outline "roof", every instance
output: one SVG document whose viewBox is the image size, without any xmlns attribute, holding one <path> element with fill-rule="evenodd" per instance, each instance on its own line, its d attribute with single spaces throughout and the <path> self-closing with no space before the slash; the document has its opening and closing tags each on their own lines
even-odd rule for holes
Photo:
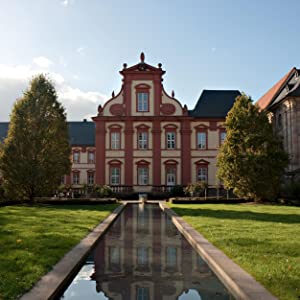
<svg viewBox="0 0 300 300">
<path fill-rule="evenodd" d="M 242 94 L 237 90 L 203 90 L 203 91 L 194 109 L 189 111 L 189 116 L 195 117 L 208 118 L 225 118 L 227 114 L 232 107 L 235 101 L 237 96 Z"/>
<path fill-rule="evenodd" d="M 259 99 L 256 103 L 262 110 L 264 109 L 271 104 L 274 99 L 280 92 L 290 77 L 296 70 L 296 68 L 294 67 L 285 75 Z"/>
<path fill-rule="evenodd" d="M 71 145 L 94 146 L 95 144 L 95 126 L 94 122 L 80 121 L 76 122 L 68 122 L 69 134 L 69 140 Z M 8 127 L 9 123 L 7 122 L 0 122 L 0 141 L 1 141 L 6 138 L 8 130 Z"/>
<path fill-rule="evenodd" d="M 70 144 L 73 145 L 94 146 L 95 144 L 95 123 L 93 122 L 84 121 L 80 122 L 68 122 L 69 132 L 69 136 Z"/>
<path fill-rule="evenodd" d="M 0 122 L 0 142 L 4 140 L 6 138 L 8 130 L 8 127 L 9 123 L 7 122 Z"/>
</svg>

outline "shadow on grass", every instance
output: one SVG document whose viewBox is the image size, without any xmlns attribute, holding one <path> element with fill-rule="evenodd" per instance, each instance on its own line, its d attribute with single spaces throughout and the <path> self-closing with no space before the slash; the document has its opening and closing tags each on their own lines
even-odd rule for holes
<svg viewBox="0 0 300 300">
<path fill-rule="evenodd" d="M 292 214 L 286 214 L 262 213 L 247 211 L 218 210 L 204 209 L 195 209 L 183 208 L 171 207 L 178 215 L 183 216 L 207 217 L 211 218 L 224 219 L 249 220 L 252 220 L 266 222 L 274 222 L 290 224 L 300 224 L 300 215 Z"/>
</svg>

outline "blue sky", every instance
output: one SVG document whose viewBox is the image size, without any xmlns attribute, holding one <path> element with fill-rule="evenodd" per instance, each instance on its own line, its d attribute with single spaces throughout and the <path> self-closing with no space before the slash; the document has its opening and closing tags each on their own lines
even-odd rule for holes
<svg viewBox="0 0 300 300">
<path fill-rule="evenodd" d="M 22 95 L 30 77 L 39 72 L 49 73 L 56 83 L 60 98 L 66 107 L 69 120 L 77 120 L 96 114 L 98 104 L 106 100 L 113 90 L 119 91 L 121 84 L 121 77 L 118 72 L 125 61 L 128 65 L 137 64 L 141 50 L 145 52 L 146 62 L 155 65 L 160 61 L 167 72 L 164 78 L 164 87 L 169 93 L 174 88 L 177 99 L 192 109 L 203 89 L 238 89 L 250 95 L 255 100 L 261 96 L 277 81 L 294 66 L 299 67 L 300 43 L 298 36 L 300 1 L 282 1 L 272 0 L 256 1 L 232 0 L 188 1 L 176 1 L 52 0 L 8 1 L 0 0 L 0 34 L 2 42 L 0 49 L 0 121 L 7 121 L 15 98 Z"/>
</svg>

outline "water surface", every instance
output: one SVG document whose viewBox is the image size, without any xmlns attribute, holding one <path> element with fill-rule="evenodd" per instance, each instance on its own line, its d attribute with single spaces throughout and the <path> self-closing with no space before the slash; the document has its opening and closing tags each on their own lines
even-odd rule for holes
<svg viewBox="0 0 300 300">
<path fill-rule="evenodd" d="M 60 299 L 69 300 L 89 299 L 140 300 L 222 300 L 233 299 L 225 288 L 202 259 L 194 250 L 173 224 L 170 218 L 155 204 L 138 205 L 134 204 L 127 206 L 109 230 L 99 242 L 90 256 L 63 295 Z"/>
</svg>

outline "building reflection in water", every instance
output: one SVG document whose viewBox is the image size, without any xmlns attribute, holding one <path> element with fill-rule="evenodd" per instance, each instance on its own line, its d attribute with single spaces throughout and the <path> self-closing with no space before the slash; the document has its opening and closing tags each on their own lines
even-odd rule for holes
<svg viewBox="0 0 300 300">
<path fill-rule="evenodd" d="M 181 300 L 232 299 L 225 288 L 212 272 L 207 265 L 178 231 L 168 216 L 162 212 L 158 205 L 150 204 L 140 207 L 136 205 L 128 205 L 107 233 L 99 242 L 90 258 L 66 291 L 62 299 L 81 299 L 148 300 L 173 300 L 177 299 Z M 86 272 L 86 265 L 94 261 L 88 277 L 80 277 L 80 272 Z"/>
</svg>

